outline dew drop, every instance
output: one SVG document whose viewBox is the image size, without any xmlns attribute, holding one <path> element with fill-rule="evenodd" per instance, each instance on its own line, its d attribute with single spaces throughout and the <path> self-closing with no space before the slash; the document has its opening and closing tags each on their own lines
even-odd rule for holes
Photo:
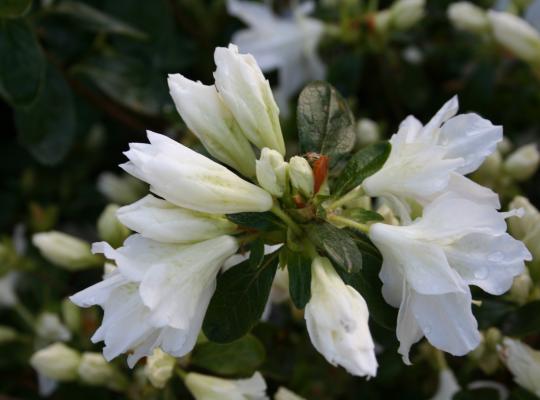
<svg viewBox="0 0 540 400">
<path fill-rule="evenodd" d="M 488 260 L 494 262 L 499 262 L 503 260 L 504 259 L 504 255 L 502 252 L 498 251 L 494 253 L 493 253 L 488 256 Z"/>
</svg>

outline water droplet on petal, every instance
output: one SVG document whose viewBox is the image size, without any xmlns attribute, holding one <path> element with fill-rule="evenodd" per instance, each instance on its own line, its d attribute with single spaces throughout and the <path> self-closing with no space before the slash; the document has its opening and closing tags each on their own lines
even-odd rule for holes
<svg viewBox="0 0 540 400">
<path fill-rule="evenodd" d="M 498 251 L 494 253 L 493 253 L 488 256 L 488 260 L 492 262 L 499 262 L 503 260 L 504 259 L 504 255 L 502 252 Z"/>
</svg>

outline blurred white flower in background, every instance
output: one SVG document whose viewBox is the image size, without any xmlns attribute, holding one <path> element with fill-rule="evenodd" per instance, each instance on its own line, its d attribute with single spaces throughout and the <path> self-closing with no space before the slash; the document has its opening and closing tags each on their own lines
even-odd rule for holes
<svg viewBox="0 0 540 400">
<path fill-rule="evenodd" d="M 267 400 L 266 389 L 266 383 L 260 373 L 256 371 L 252 378 L 235 380 L 214 377 L 197 373 L 190 372 L 187 375 L 184 382 L 196 400 Z"/>
<path fill-rule="evenodd" d="M 540 397 L 540 351 L 535 350 L 520 341 L 509 338 L 505 338 L 500 349 L 500 354 L 501 358 L 513 375 L 516 383 Z"/>
<path fill-rule="evenodd" d="M 324 31 L 324 24 L 318 20 L 307 16 L 314 11 L 314 1 L 297 2 L 286 16 L 278 16 L 274 14 L 270 6 L 266 4 L 258 4 L 250 1 L 228 0 L 227 4 L 229 13 L 241 19 L 248 27 L 235 33 L 231 41 L 243 51 L 251 53 L 255 58 L 263 71 L 268 72 L 278 69 L 279 86 L 273 91 L 282 114 L 287 116 L 289 112 L 288 102 L 292 95 L 296 94 L 304 84 L 310 81 L 323 79 L 325 75 L 325 67 L 317 55 L 317 47 Z"/>
<path fill-rule="evenodd" d="M 453 372 L 448 368 L 444 368 L 439 371 L 439 378 L 437 391 L 435 395 L 430 400 L 452 400 L 453 396 L 461 390 L 461 389 Z"/>
</svg>

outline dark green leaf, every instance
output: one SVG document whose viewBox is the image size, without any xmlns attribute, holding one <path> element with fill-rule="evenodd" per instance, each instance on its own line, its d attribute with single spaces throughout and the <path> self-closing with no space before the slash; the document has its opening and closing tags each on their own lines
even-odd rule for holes
<svg viewBox="0 0 540 400">
<path fill-rule="evenodd" d="M 491 388 L 479 388 L 477 389 L 465 389 L 460 391 L 453 396 L 451 400 L 490 400 L 500 398 L 498 390 Z"/>
<path fill-rule="evenodd" d="M 514 304 L 503 300 L 499 298 L 486 298 L 481 300 L 481 306 L 473 306 L 472 310 L 478 323 L 480 329 L 487 329 L 493 326 L 498 326 L 506 317 L 509 313 L 513 312 L 516 308 Z"/>
<path fill-rule="evenodd" d="M 256 212 L 243 212 L 245 213 L 227 214 L 227 218 L 232 222 L 242 227 L 256 229 L 256 230 L 267 231 L 279 229 L 283 229 L 283 225 L 279 219 L 275 215 L 270 212 L 264 212 L 260 213 Z"/>
<path fill-rule="evenodd" d="M 147 74 L 147 66 L 139 60 L 133 58 L 129 58 L 111 55 L 105 55 L 101 56 L 95 56 L 73 67 L 72 72 L 86 77 L 92 81 L 100 90 L 119 103 L 135 111 L 149 115 L 157 115 L 161 110 L 161 106 L 159 101 L 154 97 L 153 82 Z"/>
<path fill-rule="evenodd" d="M 362 268 L 362 254 L 358 249 L 351 235 L 346 231 L 338 228 L 328 223 L 324 222 L 317 224 L 312 224 L 308 226 L 307 231 L 309 237 L 317 247 L 324 251 L 338 266 L 348 272 L 359 272 Z"/>
<path fill-rule="evenodd" d="M 60 73 L 53 67 L 49 65 L 44 86 L 40 95 L 36 101 L 29 109 L 17 109 L 15 113 L 15 120 L 21 144 L 25 146 L 35 158 L 44 164 L 54 164 L 62 160 L 71 147 L 76 131 L 76 125 L 75 110 L 72 95 L 70 88 Z"/>
<path fill-rule="evenodd" d="M 203 325 L 203 331 L 210 340 L 220 343 L 227 343 L 240 338 L 250 331 L 260 319 L 264 310 L 276 271 L 279 259 L 279 250 L 266 256 L 261 266 L 257 269 L 250 267 L 249 260 L 235 266 L 218 276 L 216 290 L 210 302 Z"/>
<path fill-rule="evenodd" d="M 345 101 L 337 91 L 329 84 L 325 82 L 313 82 L 304 88 L 299 97 L 297 115 L 300 146 L 302 152 L 314 152 L 330 156 L 330 165 L 334 166 L 341 157 L 351 151 L 355 141 L 354 118 Z"/>
<path fill-rule="evenodd" d="M 13 106 L 29 106 L 36 99 L 43 84 L 46 64 L 45 59 L 33 32 L 27 23 L 22 20 L 0 20 L 0 91 Z"/>
<path fill-rule="evenodd" d="M 32 3 L 32 0 L 0 0 L 0 18 L 16 18 L 21 16 L 25 14 L 29 9 Z"/>
<path fill-rule="evenodd" d="M 509 314 L 503 324 L 502 329 L 505 334 L 511 336 L 524 336 L 537 333 L 540 333 L 540 299 L 526 304 Z"/>
<path fill-rule="evenodd" d="M 192 354 L 190 362 L 194 366 L 208 370 L 216 374 L 225 375 L 240 375 L 244 376 L 251 375 L 264 361 L 266 355 L 264 347 L 258 339 L 252 335 L 249 334 L 237 340 L 226 344 L 210 342 L 206 342 L 197 346 Z"/>
<path fill-rule="evenodd" d="M 335 196 L 339 196 L 351 190 L 361 184 L 363 180 L 378 171 L 385 163 L 390 153 L 391 147 L 390 142 L 379 142 L 371 145 L 360 150 L 352 156 L 341 173 L 334 182 L 333 187 L 333 192 Z"/>
<path fill-rule="evenodd" d="M 122 35 L 140 39 L 144 39 L 148 36 L 139 30 L 84 3 L 71 1 L 63 1 L 48 11 L 66 16 L 75 20 L 80 28 L 96 32 L 110 33 Z"/>
<path fill-rule="evenodd" d="M 289 277 L 289 291 L 292 302 L 298 309 L 303 309 L 309 301 L 311 297 L 311 259 L 303 255 L 302 253 L 290 251 L 288 254 L 288 262 L 287 266 Z"/>
<path fill-rule="evenodd" d="M 538 400 L 538 397 L 532 393 L 523 388 L 519 387 L 518 387 L 513 390 L 508 398 L 508 400 Z"/>
<path fill-rule="evenodd" d="M 264 259 L 264 242 L 260 239 L 258 239 L 252 243 L 250 249 L 249 263 L 251 268 L 256 269 L 261 265 Z"/>
<path fill-rule="evenodd" d="M 363 223 L 374 221 L 383 221 L 385 218 L 376 212 L 369 210 L 357 208 L 346 210 L 340 215 L 356 222 Z"/>
</svg>

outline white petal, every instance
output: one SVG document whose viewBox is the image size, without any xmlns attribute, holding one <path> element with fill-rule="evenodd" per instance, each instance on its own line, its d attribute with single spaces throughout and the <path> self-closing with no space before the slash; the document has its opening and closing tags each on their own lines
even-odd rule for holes
<svg viewBox="0 0 540 400">
<path fill-rule="evenodd" d="M 442 295 L 436 295 L 432 296 L 413 293 L 411 299 L 411 305 L 415 318 L 423 333 L 431 344 L 439 349 L 456 356 L 461 356 L 466 354 L 471 351 L 479 345 L 481 338 L 478 329 L 477 323 L 471 310 L 471 296 L 470 292 L 462 293 L 450 293 Z"/>
<path fill-rule="evenodd" d="M 457 170 L 462 174 L 467 174 L 477 169 L 487 156 L 493 153 L 496 149 L 497 145 L 502 139 L 502 127 L 493 125 L 491 122 L 475 114 L 462 114 L 448 120 L 441 129 L 438 142 L 448 149 L 447 158 L 464 158 L 465 164 Z"/>
<path fill-rule="evenodd" d="M 465 177 L 457 173 L 452 173 L 446 191 L 453 193 L 465 199 L 482 204 L 487 205 L 495 209 L 499 209 L 501 205 L 500 204 L 499 195 L 489 188 L 482 186 L 468 178 Z M 431 201 L 434 201 L 432 197 Z"/>
<path fill-rule="evenodd" d="M 439 132 L 439 129 L 441 125 L 456 114 L 459 108 L 459 104 L 457 96 L 454 96 L 441 107 L 441 108 L 432 118 L 422 129 L 417 136 L 422 140 L 431 140 L 436 138 Z"/>
<path fill-rule="evenodd" d="M 481 234 L 470 234 L 445 248 L 445 252 L 452 267 L 456 269 L 467 283 L 481 287 L 484 291 L 496 295 L 500 295 L 510 289 L 514 278 L 524 271 L 524 260 L 530 260 L 531 256 L 524 244 L 507 234 L 496 236 Z"/>
<path fill-rule="evenodd" d="M 399 309 L 396 331 L 397 338 L 400 344 L 397 352 L 402 355 L 405 364 L 410 365 L 409 353 L 412 345 L 420 340 L 423 336 L 423 332 L 421 331 L 414 315 L 414 311 L 412 308 L 412 289 L 404 282 L 402 290 L 404 294 L 402 302 Z"/>
</svg>

